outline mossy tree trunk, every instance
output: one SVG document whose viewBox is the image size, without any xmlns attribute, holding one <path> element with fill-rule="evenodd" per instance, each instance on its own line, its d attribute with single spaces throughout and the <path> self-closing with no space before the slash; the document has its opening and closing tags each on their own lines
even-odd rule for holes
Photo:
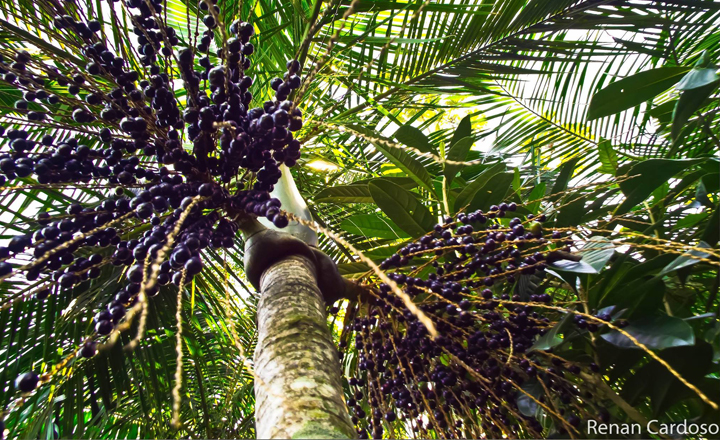
<svg viewBox="0 0 720 440">
<path fill-rule="evenodd" d="M 256 430 L 258 438 L 355 438 L 356 434 L 350 419 L 342 396 L 341 369 L 337 351 L 326 322 L 325 304 L 317 285 L 314 265 L 304 256 L 291 256 L 271 266 L 264 272 L 260 281 L 261 296 L 257 314 L 259 338 L 254 358 L 257 377 L 255 384 L 256 406 Z"/>
</svg>

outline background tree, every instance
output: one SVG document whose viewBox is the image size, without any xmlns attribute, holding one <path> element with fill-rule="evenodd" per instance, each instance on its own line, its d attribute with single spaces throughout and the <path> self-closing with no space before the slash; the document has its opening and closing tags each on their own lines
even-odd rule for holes
<svg viewBox="0 0 720 440">
<path fill-rule="evenodd" d="M 249 2 L 127 2 L 2 2 L 0 52 L 3 56 L 3 152 L 2 224 L 8 249 L 2 268 L 2 398 L 9 437 L 254 437 L 253 364 L 245 359 L 255 350 L 257 298 L 244 275 L 243 246 L 230 221 L 221 240 L 202 250 L 203 271 L 176 281 L 185 287 L 161 287 L 118 340 L 88 360 L 75 357 L 104 316 L 92 317 L 127 287 L 127 267 L 107 264 L 119 259 L 100 236 L 40 273 L 20 269 L 41 257 L 45 223 L 84 217 L 74 205 L 104 212 L 106 200 L 141 199 L 150 179 L 134 173 L 137 182 L 120 180 L 121 170 L 98 171 L 83 182 L 71 161 L 86 153 L 97 168 L 108 163 L 93 154 L 139 159 L 132 169 L 158 170 L 158 153 L 127 141 L 146 127 L 102 111 L 104 102 L 119 111 L 148 104 L 141 116 L 168 169 L 184 176 L 175 198 L 198 195 L 203 166 L 229 199 L 258 181 L 274 180 L 252 163 L 233 164 L 224 117 L 216 111 L 200 129 L 202 142 L 190 142 L 198 132 L 177 120 L 199 90 L 231 91 L 232 73 L 231 23 L 238 19 L 251 23 L 252 63 L 243 69 L 252 79 L 250 109 L 276 96 L 271 79 L 283 74 L 294 57 L 305 67 L 303 81 L 292 97 L 303 116 L 300 164 L 292 173 L 320 232 L 318 246 L 337 263 L 340 273 L 364 286 L 365 295 L 331 306 L 330 328 L 340 347 L 346 399 L 359 435 L 441 437 L 581 435 L 587 419 L 626 421 L 718 420 L 718 244 L 717 21 L 719 3 L 707 1 L 359 2 L 264 2 Z M 155 215 L 210 219 L 200 227 L 215 230 L 213 190 L 203 198 Z M 140 219 L 127 217 L 114 227 L 125 242 L 149 232 Z M 448 278 L 475 253 L 506 261 L 483 261 L 456 280 Z M 14 379 L 31 370 L 43 376 L 36 390 L 31 377 L 24 377 L 29 394 L 20 393 Z M 71 288 L 80 279 L 51 277 L 60 270 L 87 273 L 92 279 Z M 524 248 L 506 238 L 518 226 L 531 236 Z M 60 156 L 46 179 L 39 160 L 57 152 Z M 104 42 L 114 58 L 87 49 L 88 40 Z M 230 220 L 249 207 L 247 203 L 218 210 Z M 223 74 L 201 76 L 208 65 L 227 67 Z M 104 128 L 124 145 L 108 149 Z M 191 65 L 183 55 L 186 46 L 197 50 Z M 277 160 L 294 166 L 295 153 Z M 409 294 L 418 310 L 405 309 Z M 181 141 L 172 145 L 171 124 Z M 474 229 L 457 231 L 466 219 Z M 80 268 L 80 258 L 95 266 Z"/>
</svg>

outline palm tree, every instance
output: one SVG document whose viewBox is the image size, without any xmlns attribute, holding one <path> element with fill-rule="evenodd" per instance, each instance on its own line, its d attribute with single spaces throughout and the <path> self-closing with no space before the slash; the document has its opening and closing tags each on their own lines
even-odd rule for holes
<svg viewBox="0 0 720 440">
<path fill-rule="evenodd" d="M 8 437 L 539 437 L 588 431 L 587 421 L 718 420 L 717 1 L 2 1 L 2 413 Z M 542 243 L 517 247 L 519 261 L 483 261 L 479 271 L 458 277 L 456 293 L 450 273 L 485 247 L 490 257 L 516 246 L 488 234 L 538 235 L 546 229 Z M 264 217 L 300 237 L 263 229 L 252 219 Z M 458 232 L 466 220 L 477 229 Z"/>
</svg>

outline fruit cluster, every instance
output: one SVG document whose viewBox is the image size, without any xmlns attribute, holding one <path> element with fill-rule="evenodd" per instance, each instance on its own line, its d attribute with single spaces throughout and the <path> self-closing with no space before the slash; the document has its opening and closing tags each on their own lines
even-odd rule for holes
<svg viewBox="0 0 720 440">
<path fill-rule="evenodd" d="M 80 65 L 47 62 L 40 56 L 21 50 L 0 54 L 0 74 L 5 87 L 14 88 L 20 97 L 13 106 L 18 123 L 0 130 L 4 140 L 0 158 L 0 185 L 29 184 L 60 188 L 80 184 L 96 186 L 101 197 L 88 204 L 72 204 L 65 211 L 39 213 L 25 234 L 13 237 L 7 246 L 0 247 L 0 277 L 23 277 L 37 283 L 36 298 L 43 301 L 59 289 L 75 289 L 86 280 L 97 278 L 106 265 L 126 266 L 124 286 L 115 294 L 114 299 L 95 315 L 95 336 L 79 352 L 81 356 L 93 357 L 97 338 L 112 333 L 144 288 L 152 263 L 160 264 L 159 273 L 143 292 L 148 296 L 156 295 L 161 285 L 186 283 L 203 270 L 203 249 L 233 247 L 239 215 L 262 216 L 283 228 L 289 221 L 280 211 L 280 201 L 269 196 L 281 175 L 281 165 L 292 167 L 300 157 L 300 144 L 292 133 L 302 128 L 302 114 L 289 95 L 301 85 L 301 64 L 296 60 L 289 60 L 284 78 L 275 78 L 271 83 L 275 98 L 253 109 L 253 77 L 247 74 L 255 48 L 252 42 L 254 25 L 238 20 L 224 28 L 216 2 L 200 1 L 199 8 L 208 14 L 201 20 L 206 27 L 196 45 L 184 44 L 175 29 L 165 23 L 162 0 L 130 0 L 123 3 L 132 21 L 135 47 L 114 46 L 103 31 L 105 24 L 57 5 L 58 15 L 53 18 L 53 36 L 82 61 Z M 38 375 L 28 372 L 17 379 L 17 389 L 27 393 L 38 385 Z M 211 53 L 217 28 L 224 37 Z M 126 58 L 129 49 L 138 54 L 133 64 Z M 31 262 L 21 267 L 17 262 L 29 258 Z"/>
<path fill-rule="evenodd" d="M 457 438 L 544 437 L 550 429 L 562 433 L 578 429 L 582 418 L 594 417 L 604 420 L 609 416 L 583 388 L 580 365 L 533 346 L 537 340 L 552 328 L 559 313 L 545 307 L 553 304 L 552 297 L 533 288 L 545 278 L 547 266 L 557 253 L 571 251 L 572 239 L 562 231 L 543 232 L 544 215 L 499 221 L 517 209 L 516 205 L 503 203 L 488 210 L 459 215 L 435 226 L 434 231 L 405 246 L 382 263 L 382 269 L 397 271 L 388 275 L 434 323 L 440 336 L 433 339 L 419 319 L 405 308 L 401 299 L 385 284 L 381 284 L 369 306 L 367 315 L 356 317 L 352 328 L 356 339 L 341 341 L 340 351 L 352 346 L 358 351 L 356 376 L 349 379 L 350 393 L 347 401 L 360 438 L 382 438 L 387 424 L 399 418 L 420 437 L 431 437 L 430 428 L 438 437 Z M 578 331 L 598 329 L 582 319 L 574 319 Z M 584 367 L 596 371 L 597 365 L 589 364 Z"/>
</svg>

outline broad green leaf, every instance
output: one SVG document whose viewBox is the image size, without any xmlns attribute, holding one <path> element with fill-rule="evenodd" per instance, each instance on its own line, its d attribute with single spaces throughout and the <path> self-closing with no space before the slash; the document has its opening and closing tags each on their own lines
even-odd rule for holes
<svg viewBox="0 0 720 440">
<path fill-rule="evenodd" d="M 418 185 L 416 181 L 409 177 L 382 176 L 382 179 L 392 182 L 406 189 L 415 189 Z M 371 179 L 364 179 L 353 182 L 353 185 L 359 185 L 363 184 L 366 185 L 371 182 L 378 178 L 373 178 Z"/>
<path fill-rule="evenodd" d="M 591 265 L 587 262 L 582 260 L 578 261 L 564 260 L 559 260 L 552 263 L 551 266 L 558 270 L 567 272 L 578 273 L 595 274 L 599 272 Z"/>
<path fill-rule="evenodd" d="M 473 144 L 473 139 L 470 137 L 466 137 L 450 146 L 447 156 L 448 160 L 459 162 L 464 162 L 466 159 L 469 151 Z M 444 174 L 448 181 L 448 185 L 451 183 L 455 176 L 464 165 L 444 163 Z"/>
<path fill-rule="evenodd" d="M 520 172 L 519 170 L 516 166 L 513 171 L 514 175 L 512 185 L 513 189 L 515 193 L 519 194 L 522 186 Z"/>
<path fill-rule="evenodd" d="M 600 272 L 605 266 L 615 252 L 615 248 L 612 242 L 606 238 L 601 236 L 594 236 L 589 239 L 582 248 L 580 252 L 582 256 L 582 261 L 591 266 L 596 272 Z"/>
<path fill-rule="evenodd" d="M 521 388 L 524 392 L 518 391 L 516 395 L 516 403 L 519 411 L 524 415 L 528 417 L 532 417 L 536 416 L 539 406 L 535 400 L 539 401 L 544 392 L 543 388 L 536 379 L 524 383 Z M 536 399 L 534 400 L 528 396 L 528 394 Z"/>
<path fill-rule="evenodd" d="M 716 361 L 720 360 L 720 321 L 717 321 L 715 325 L 707 330 L 704 336 L 705 341 L 712 345 L 714 354 L 713 361 Z"/>
<path fill-rule="evenodd" d="M 559 335 L 568 326 L 573 315 L 572 313 L 567 313 L 561 320 L 546 333 L 539 338 L 528 350 L 528 352 L 536 350 L 541 351 L 547 350 L 562 344 L 563 340 Z"/>
<path fill-rule="evenodd" d="M 366 256 L 374 260 L 382 260 L 391 256 L 397 252 L 397 245 L 392 244 L 374 248 L 374 249 L 364 252 Z"/>
<path fill-rule="evenodd" d="M 601 297 L 591 297 L 591 303 L 595 303 L 596 298 L 598 306 L 616 305 L 620 307 L 627 308 L 631 310 L 630 314 L 637 312 L 641 314 L 646 314 L 651 312 L 661 305 L 666 292 L 667 288 L 661 277 L 654 276 L 648 279 L 642 278 L 628 278 L 626 283 L 616 285 L 602 293 Z"/>
<path fill-rule="evenodd" d="M 484 186 L 477 191 L 470 204 L 470 209 L 472 210 L 481 209 L 486 210 L 492 205 L 500 203 L 504 200 L 506 195 L 512 188 L 512 182 L 514 177 L 514 173 L 508 172 L 497 174 L 490 179 Z"/>
<path fill-rule="evenodd" d="M 675 223 L 675 228 L 679 229 L 684 228 L 692 228 L 700 222 L 708 218 L 710 214 L 709 210 L 700 213 L 694 214 L 689 214 L 682 218 L 678 220 L 676 224 Z"/>
<path fill-rule="evenodd" d="M 343 220 L 340 224 L 340 228 L 347 232 L 358 235 L 364 236 L 370 238 L 378 238 L 391 239 L 406 238 L 410 237 L 392 221 L 377 214 L 361 214 L 359 215 L 354 215 Z"/>
<path fill-rule="evenodd" d="M 390 182 L 380 179 L 370 183 L 369 188 L 374 201 L 383 212 L 399 227 L 406 232 L 412 237 L 418 237 L 433 229 L 435 220 L 429 210 L 423 205 L 418 200 L 413 194 L 399 186 Z"/>
<path fill-rule="evenodd" d="M 677 90 L 683 91 L 700 88 L 716 82 L 720 81 L 720 75 L 717 68 L 694 68 L 684 76 L 680 82 L 676 86 Z"/>
<path fill-rule="evenodd" d="M 410 178 L 418 184 L 428 190 L 431 194 L 435 194 L 432 183 L 432 179 L 425 166 L 413 157 L 403 148 L 389 145 L 385 142 L 373 142 L 373 145 L 391 162 Z M 352 129 L 369 137 L 370 141 L 374 138 L 379 138 L 387 140 L 377 133 L 362 126 L 353 124 L 348 124 Z"/>
<path fill-rule="evenodd" d="M 417 149 L 425 153 L 430 153 L 438 155 L 435 147 L 423 132 L 417 128 L 410 125 L 403 125 L 394 133 L 394 137 L 401 143 L 409 147 Z"/>
<path fill-rule="evenodd" d="M 599 172 L 609 174 L 615 175 L 618 165 L 618 159 L 610 141 L 608 140 L 602 140 L 598 145 L 598 154 L 601 165 L 598 169 Z"/>
<path fill-rule="evenodd" d="M 626 213 L 635 206 L 643 201 L 658 187 L 677 174 L 691 166 L 702 162 L 704 159 L 689 159 L 685 160 L 681 159 L 676 160 L 666 159 L 650 159 L 636 163 L 630 167 L 626 175 L 621 177 L 627 177 L 618 184 L 625 195 L 627 199 L 615 210 L 615 215 L 620 215 Z"/>
<path fill-rule="evenodd" d="M 605 87 L 594 95 L 588 108 L 587 119 L 592 120 L 614 114 L 633 107 L 651 99 L 676 84 L 690 69 L 689 67 L 660 67 L 635 74 L 617 81 Z"/>
<path fill-rule="evenodd" d="M 543 198 L 545 196 L 546 188 L 546 182 L 542 182 L 538 185 L 536 185 L 527 197 L 525 204 L 525 207 L 533 214 L 537 214 Z"/>
<path fill-rule="evenodd" d="M 665 124 L 671 122 L 672 118 L 673 111 L 677 102 L 677 99 L 673 99 L 657 106 L 647 111 L 647 114 L 657 119 L 661 123 Z"/>
<path fill-rule="evenodd" d="M 672 262 L 665 267 L 658 275 L 663 275 L 701 262 L 700 258 L 709 258 L 711 254 L 694 249 L 684 254 L 679 256 Z M 712 247 L 705 242 L 701 241 L 696 247 L 712 249 Z"/>
<path fill-rule="evenodd" d="M 700 320 L 704 320 L 710 318 L 714 318 L 715 316 L 716 315 L 712 312 L 708 312 L 703 314 L 697 315 L 695 315 L 685 318 L 682 319 L 687 322 L 691 321 Z"/>
<path fill-rule="evenodd" d="M 701 178 L 697 184 L 695 195 L 695 200 L 700 203 L 704 204 L 705 206 L 712 207 L 712 202 L 708 196 L 708 191 L 703 180 Z"/>
<path fill-rule="evenodd" d="M 692 327 L 682 319 L 665 315 L 660 316 L 643 318 L 631 320 L 629 325 L 622 329 L 626 332 L 651 349 L 661 350 L 665 348 L 690 345 L 695 344 L 695 338 Z M 633 348 L 640 349 L 632 341 L 622 334 L 614 330 L 600 336 L 613 345 L 623 348 Z"/>
<path fill-rule="evenodd" d="M 693 88 L 682 92 L 680 97 L 677 102 L 672 115 L 672 126 L 671 135 L 674 142 L 677 142 L 684 126 L 691 116 L 702 107 L 706 100 L 713 92 L 717 87 L 720 81 L 717 81 L 697 88 Z"/>
<path fill-rule="evenodd" d="M 612 305 L 610 306 L 604 307 L 599 310 L 598 311 L 596 316 L 600 317 L 601 315 L 605 315 L 609 316 L 611 320 L 619 319 L 628 309 L 620 309 L 616 306 Z"/>
<path fill-rule="evenodd" d="M 456 128 L 450 143 L 450 147 L 451 147 L 464 138 L 472 136 L 471 116 L 469 115 L 463 118 L 460 122 Z"/>
<path fill-rule="evenodd" d="M 455 200 L 455 207 L 459 209 L 463 208 L 471 202 L 478 190 L 486 184 L 492 177 L 505 170 L 506 167 L 504 163 L 499 163 L 489 168 L 484 171 L 472 181 L 466 185 Z"/>
<path fill-rule="evenodd" d="M 411 178 L 419 185 L 431 192 L 431 194 L 435 194 L 432 183 L 432 178 L 424 166 L 406 152 L 400 149 L 376 143 L 375 146 L 380 151 L 395 165 Z"/>
<path fill-rule="evenodd" d="M 563 206 L 561 207 L 557 217 L 555 225 L 558 227 L 565 227 L 577 225 L 586 213 L 586 204 L 588 199 L 587 195 L 568 194 L 564 200 L 563 198 Z"/>
<path fill-rule="evenodd" d="M 634 374 L 628 375 L 628 380 L 623 387 L 623 397 L 632 405 L 638 405 L 640 401 L 644 401 L 646 396 L 650 398 L 652 406 L 652 414 L 656 416 L 662 413 L 679 402 L 688 398 L 696 396 L 689 388 L 668 371 L 667 367 L 654 360 L 651 360 L 635 370 Z M 708 378 L 706 377 L 713 367 L 713 350 L 711 345 L 698 340 L 697 345 L 673 347 L 664 350 L 658 355 L 677 372 L 683 379 L 692 384 L 701 386 Z M 711 395 L 714 401 L 717 401 L 718 382 L 716 378 L 710 387 L 702 390 L 707 394 Z M 706 419 L 711 423 L 717 423 L 717 413 Z M 623 353 L 624 358 L 633 355 L 629 353 Z"/>
<path fill-rule="evenodd" d="M 572 177 L 576 165 L 580 157 L 575 157 L 566 162 L 562 165 L 559 173 L 551 190 L 552 195 L 551 200 L 556 200 L 562 197 L 560 193 L 566 190 L 568 183 Z"/>
<path fill-rule="evenodd" d="M 368 186 L 360 184 L 354 185 L 339 185 L 326 188 L 317 193 L 313 200 L 317 203 L 372 203 L 373 201 Z"/>
<path fill-rule="evenodd" d="M 552 275 L 561 280 L 565 283 L 577 293 L 577 288 L 576 284 L 578 276 L 571 273 L 559 273 L 551 269 L 546 268 L 546 273 Z"/>
<path fill-rule="evenodd" d="M 718 203 L 715 208 L 711 217 L 701 238 L 702 241 L 707 243 L 711 246 L 715 246 L 720 239 L 720 203 Z"/>
<path fill-rule="evenodd" d="M 714 193 L 720 191 L 720 172 L 716 172 L 702 176 L 701 181 L 708 193 Z"/>
<path fill-rule="evenodd" d="M 517 280 L 514 286 L 513 291 L 517 298 L 522 301 L 527 301 L 531 295 L 536 293 L 538 287 L 537 283 L 541 281 L 538 277 L 534 275 L 524 274 L 520 274 L 517 278 Z"/>
</svg>

